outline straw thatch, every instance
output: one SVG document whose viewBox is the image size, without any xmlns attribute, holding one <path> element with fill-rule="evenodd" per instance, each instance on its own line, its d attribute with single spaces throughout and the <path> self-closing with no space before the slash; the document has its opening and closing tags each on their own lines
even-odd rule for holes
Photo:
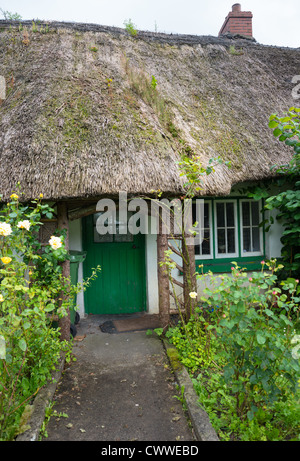
<svg viewBox="0 0 300 461">
<path fill-rule="evenodd" d="M 219 156 L 232 162 L 232 169 L 222 166 L 207 179 L 203 194 L 228 194 L 233 184 L 244 181 L 268 178 L 270 174 L 270 166 L 276 163 L 286 163 L 292 152 L 274 138 L 268 126 L 269 115 L 275 112 L 282 113 L 296 103 L 292 98 L 293 76 L 300 74 L 300 50 L 262 46 L 250 40 L 242 39 L 171 35 L 140 32 L 133 38 L 125 30 L 94 25 L 53 23 L 39 25 L 26 22 L 19 24 L 0 21 L 0 74 L 6 79 L 6 99 L 0 103 L 0 163 L 1 193 L 7 198 L 19 180 L 25 198 L 35 197 L 42 192 L 46 199 L 94 198 L 123 191 L 134 194 L 149 193 L 153 188 L 176 194 L 182 192 L 183 179 L 179 176 L 176 164 L 180 151 L 197 153 L 205 166 L 210 158 Z"/>
</svg>

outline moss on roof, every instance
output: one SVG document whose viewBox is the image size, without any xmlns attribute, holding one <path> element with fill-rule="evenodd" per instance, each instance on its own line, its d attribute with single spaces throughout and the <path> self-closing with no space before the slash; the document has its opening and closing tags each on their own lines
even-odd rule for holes
<svg viewBox="0 0 300 461">
<path fill-rule="evenodd" d="M 260 45 L 253 41 L 236 38 L 224 38 L 159 34 L 142 31 L 134 38 L 121 29 L 85 24 L 53 23 L 34 25 L 25 21 L 19 24 L 0 21 L 0 74 L 6 78 L 7 96 L 0 106 L 0 170 L 4 197 L 9 194 L 19 180 L 26 197 L 36 197 L 41 191 L 47 199 L 96 197 L 116 194 L 121 190 L 134 194 L 143 194 L 159 188 L 167 193 L 182 193 L 184 179 L 179 176 L 176 164 L 181 151 L 198 153 L 205 166 L 210 158 L 219 156 L 232 162 L 232 169 L 222 166 L 207 178 L 203 194 L 227 194 L 234 184 L 244 181 L 269 178 L 271 165 L 286 162 L 292 153 L 274 138 L 268 126 L 269 115 L 275 112 L 282 113 L 296 103 L 292 98 L 292 78 L 300 71 L 300 50 Z"/>
</svg>

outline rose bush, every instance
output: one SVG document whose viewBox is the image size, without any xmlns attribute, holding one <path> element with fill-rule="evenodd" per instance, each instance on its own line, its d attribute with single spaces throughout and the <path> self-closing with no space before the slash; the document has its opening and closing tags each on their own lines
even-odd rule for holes
<svg viewBox="0 0 300 461">
<path fill-rule="evenodd" d="M 62 352 L 69 353 L 71 349 L 71 341 L 61 341 L 59 329 L 52 327 L 53 315 L 63 316 L 73 303 L 74 295 L 88 285 L 89 281 L 73 286 L 63 278 L 60 263 L 69 257 L 64 245 L 64 234 L 52 236 L 48 245 L 42 246 L 38 239 L 38 232 L 42 224 L 41 220 L 45 217 L 49 218 L 53 217 L 53 209 L 48 205 L 41 202 L 42 196 L 28 204 L 24 204 L 19 201 L 19 194 L 13 192 L 8 203 L 2 205 L 0 212 L 0 378 L 0 440 L 13 440 L 17 434 L 27 429 L 25 415 L 29 414 L 28 409 L 35 395 L 51 378 L 52 372 L 58 365 Z M 65 294 L 63 303 L 59 302 L 62 293 Z M 91 278 L 95 277 L 96 270 Z"/>
</svg>

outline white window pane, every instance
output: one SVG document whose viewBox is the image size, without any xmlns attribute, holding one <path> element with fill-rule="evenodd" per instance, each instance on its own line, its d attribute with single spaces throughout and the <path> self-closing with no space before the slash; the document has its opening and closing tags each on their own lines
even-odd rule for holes
<svg viewBox="0 0 300 461">
<path fill-rule="evenodd" d="M 117 234 L 126 235 L 128 232 L 128 228 L 127 223 L 123 224 L 124 223 L 118 223 L 117 221 L 116 226 L 116 232 Z"/>
<path fill-rule="evenodd" d="M 233 229 L 228 229 L 227 232 L 227 253 L 235 253 L 235 230 Z"/>
<path fill-rule="evenodd" d="M 261 253 L 261 234 L 259 226 L 260 220 L 260 201 L 243 201 L 241 206 L 242 242 L 243 246 L 242 249 L 243 253 Z"/>
<path fill-rule="evenodd" d="M 216 202 L 216 221 L 217 255 L 227 255 L 225 254 L 231 255 L 236 254 L 237 250 L 236 233 L 236 202 L 232 200 L 228 201 Z"/>
<path fill-rule="evenodd" d="M 209 255 L 210 253 L 210 230 L 208 229 L 206 230 L 204 230 L 204 236 L 202 244 L 202 255 Z"/>
<path fill-rule="evenodd" d="M 209 209 L 209 205 L 210 204 L 206 203 L 204 205 L 204 228 L 208 229 L 210 226 L 210 222 Z"/>
<path fill-rule="evenodd" d="M 250 203 L 248 202 L 243 202 L 242 205 L 242 222 L 243 226 L 250 226 Z"/>
<path fill-rule="evenodd" d="M 130 233 L 126 234 L 116 234 L 115 237 L 114 241 L 117 242 L 133 242 L 133 235 Z"/>
<path fill-rule="evenodd" d="M 252 226 L 258 226 L 259 224 L 259 206 L 258 202 L 253 202 L 251 203 L 252 219 Z"/>
<path fill-rule="evenodd" d="M 132 242 L 133 240 L 133 234 L 129 232 L 128 227 L 126 222 L 125 224 L 123 223 L 117 222 L 115 238 L 114 239 L 115 242 Z"/>
<path fill-rule="evenodd" d="M 250 252 L 251 250 L 251 238 L 250 227 L 243 229 L 243 252 Z"/>
<path fill-rule="evenodd" d="M 226 242 L 225 233 L 225 229 L 219 229 L 217 234 L 218 246 L 218 253 L 222 254 L 226 253 Z"/>
<path fill-rule="evenodd" d="M 225 227 L 225 216 L 224 203 L 217 203 L 216 209 L 217 211 L 217 227 Z"/>
<path fill-rule="evenodd" d="M 257 252 L 255 251 L 260 251 L 260 232 L 259 227 L 253 227 L 252 230 L 252 244 L 253 246 L 252 251 Z"/>
<path fill-rule="evenodd" d="M 227 227 L 234 227 L 234 204 L 232 203 L 226 203 L 226 215 Z"/>
</svg>

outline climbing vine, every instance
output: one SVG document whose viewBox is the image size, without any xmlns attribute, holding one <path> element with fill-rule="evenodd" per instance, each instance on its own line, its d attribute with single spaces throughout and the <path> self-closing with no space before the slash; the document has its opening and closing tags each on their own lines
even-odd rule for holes
<svg viewBox="0 0 300 461">
<path fill-rule="evenodd" d="M 274 165 L 277 174 L 276 185 L 280 188 L 280 192 L 275 196 L 270 192 L 270 188 L 258 188 L 250 195 L 257 199 L 265 197 L 265 208 L 268 210 L 280 210 L 276 218 L 283 223 L 284 229 L 281 239 L 283 245 L 281 254 L 283 267 L 281 275 L 283 278 L 290 277 L 294 277 L 298 280 L 300 273 L 300 108 L 292 107 L 284 116 L 280 117 L 275 114 L 271 115 L 269 121 L 269 128 L 273 130 L 274 135 L 278 140 L 293 148 L 294 152 L 292 159 L 288 164 L 279 167 Z"/>
</svg>

